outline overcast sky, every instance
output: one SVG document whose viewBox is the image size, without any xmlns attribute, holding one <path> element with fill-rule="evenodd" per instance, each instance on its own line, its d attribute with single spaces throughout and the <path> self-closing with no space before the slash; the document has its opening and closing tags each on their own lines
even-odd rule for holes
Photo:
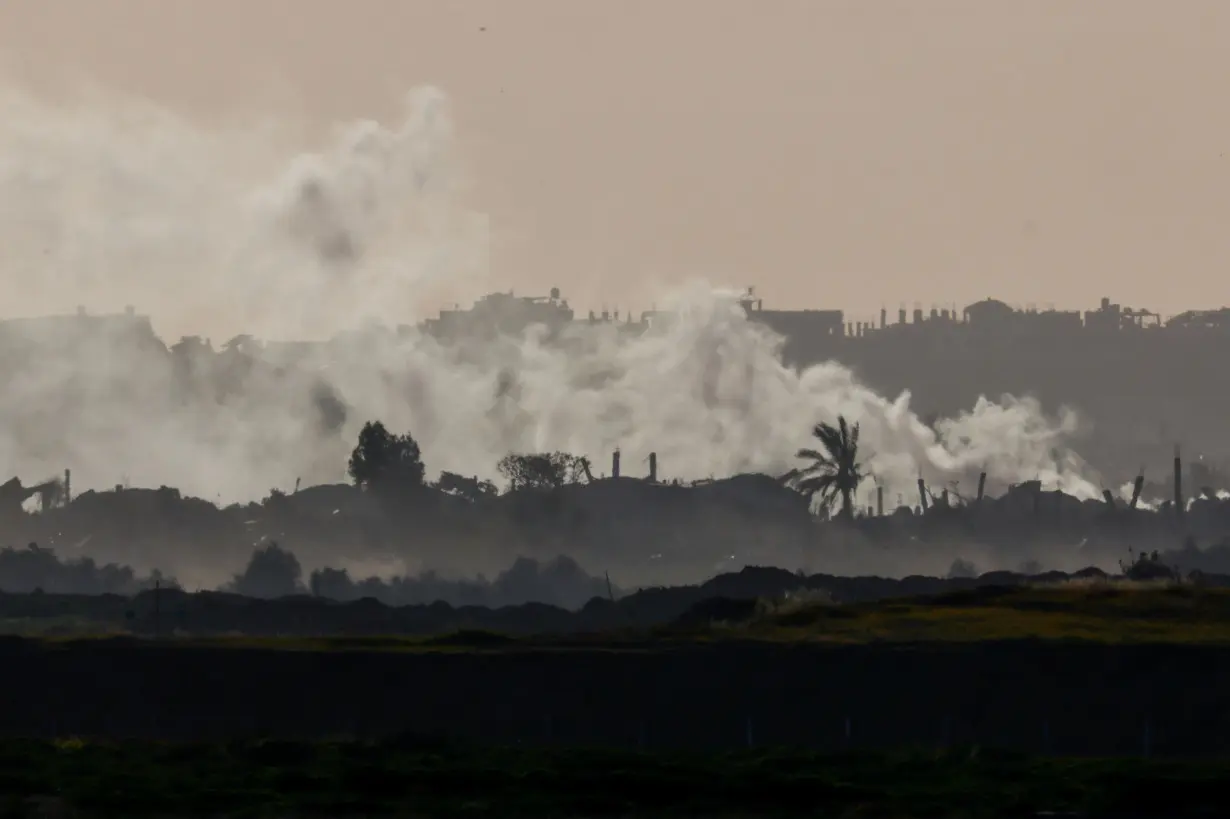
<svg viewBox="0 0 1230 819">
<path fill-rule="evenodd" d="M 361 0 L 0 0 L 0 45 L 10 80 L 49 90 L 75 72 L 105 86 L 146 96 L 201 121 L 260 109 L 322 125 L 341 119 L 390 116 L 406 89 L 435 83 L 453 98 L 461 152 L 473 175 L 472 201 L 492 218 L 492 276 L 500 285 L 537 292 L 557 283 L 581 305 L 647 308 L 652 283 L 704 276 L 726 285 L 755 285 L 768 306 L 833 306 L 866 313 L 905 304 L 962 304 L 991 295 L 1019 304 L 1091 307 L 1102 296 L 1168 312 L 1225 304 L 1230 253 L 1230 3 L 1221 0 Z"/>
</svg>

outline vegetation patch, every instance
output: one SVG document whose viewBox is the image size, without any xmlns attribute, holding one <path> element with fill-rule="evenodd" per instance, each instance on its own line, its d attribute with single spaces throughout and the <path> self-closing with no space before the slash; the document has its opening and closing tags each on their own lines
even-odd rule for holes
<svg viewBox="0 0 1230 819">
<path fill-rule="evenodd" d="M 1133 586 L 1105 586 L 987 587 L 948 593 L 932 597 L 848 605 L 821 603 L 778 611 L 770 607 L 747 619 L 738 631 L 746 638 L 759 639 L 842 642 L 895 641 L 996 641 L 1022 639 L 1083 640 L 1111 643 L 1230 643 L 1230 591 L 1186 586 L 1137 585 Z"/>
<path fill-rule="evenodd" d="M 1074 640 L 1113 644 L 1168 643 L 1230 645 L 1230 589 L 1179 584 L 1105 583 L 985 587 L 930 596 L 841 604 L 822 591 L 810 590 L 770 599 L 751 600 L 716 597 L 701 600 L 665 626 L 650 627 L 631 626 L 568 633 L 508 634 L 494 628 L 468 627 L 443 629 L 433 634 L 251 635 L 238 632 L 219 635 L 188 635 L 169 632 L 155 638 L 84 629 L 67 633 L 28 632 L 26 638 L 9 636 L 0 639 L 87 650 L 101 646 L 130 647 L 171 644 L 188 647 L 325 652 L 367 652 L 601 649 L 621 650 L 668 649 L 683 644 L 722 641 L 756 641 L 846 644 L 876 642 L 998 642 L 1008 640 Z"/>
</svg>

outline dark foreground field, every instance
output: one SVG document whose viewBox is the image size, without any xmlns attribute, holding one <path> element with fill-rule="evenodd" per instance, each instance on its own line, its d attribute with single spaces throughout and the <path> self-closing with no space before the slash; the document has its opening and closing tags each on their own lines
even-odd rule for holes
<svg viewBox="0 0 1230 819">
<path fill-rule="evenodd" d="M 0 736 L 131 738 L 195 741 L 266 737 L 309 739 L 343 735 L 373 738 L 406 732 L 491 744 L 716 750 L 785 744 L 829 751 L 970 742 L 1034 752 L 1080 755 L 1230 756 L 1230 651 L 1218 646 L 1129 646 L 1034 642 L 913 645 L 806 646 L 740 643 L 637 649 L 382 651 L 320 652 L 95 642 L 58 645 L 9 645 L 1 649 Z"/>
<path fill-rule="evenodd" d="M 1034 817 L 1049 811 L 1066 815 L 1128 819 L 1213 816 L 1224 809 L 1224 784 L 1230 776 L 1230 764 L 1038 759 L 964 747 L 947 751 L 829 756 L 786 751 L 693 755 L 654 755 L 636 752 L 469 749 L 402 740 L 379 743 L 237 743 L 206 745 L 94 745 L 71 740 L 54 743 L 10 742 L 0 744 L 0 808 L 9 816 L 265 816 L 378 817 L 523 816 L 538 819 L 614 816 L 713 817 L 823 816 L 828 817 L 995 817 Z"/>
<path fill-rule="evenodd" d="M 504 816 L 563 817 L 632 816 L 1033 817 L 1041 810 L 1122 819 L 1224 815 L 1224 786 L 1230 772 L 1230 592 L 1186 586 L 1103 585 L 975 588 L 928 598 L 852 603 L 714 599 L 700 602 L 668 626 L 571 635 L 507 636 L 478 630 L 424 637 L 251 636 L 0 638 L 0 815 L 25 816 Z"/>
<path fill-rule="evenodd" d="M 372 739 L 407 733 L 473 743 L 711 751 L 785 745 L 829 752 L 967 743 L 1058 755 L 1230 758 L 1230 593 L 1186 588 L 986 589 L 927 599 L 848 605 L 809 605 L 757 613 L 752 604 L 725 601 L 668 629 L 516 639 L 480 632 L 429 640 L 395 638 L 0 639 L 0 737 L 72 737 L 197 741 L 266 738 L 313 740 L 340 735 Z"/>
</svg>

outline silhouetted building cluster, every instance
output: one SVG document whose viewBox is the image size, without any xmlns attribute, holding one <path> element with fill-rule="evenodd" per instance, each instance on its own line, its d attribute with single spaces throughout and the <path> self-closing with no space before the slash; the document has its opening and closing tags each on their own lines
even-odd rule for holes
<svg viewBox="0 0 1230 819">
<path fill-rule="evenodd" d="M 420 329 L 427 334 L 447 340 L 463 337 L 487 337 L 505 334 L 519 334 L 532 325 L 542 325 L 550 329 L 560 329 L 573 321 L 574 315 L 566 300 L 561 299 L 559 289 L 553 287 L 547 297 L 515 296 L 512 292 L 487 294 L 466 311 L 457 307 L 440 311 L 439 317 L 422 322 Z"/>
<path fill-rule="evenodd" d="M 765 310 L 750 287 L 741 301 L 750 318 L 767 325 L 796 344 L 812 340 L 858 339 L 887 334 L 894 338 L 908 337 L 916 339 L 922 334 L 949 334 L 961 332 L 972 338 L 996 335 L 1012 338 L 1069 336 L 1072 340 L 1099 334 L 1139 331 L 1179 332 L 1193 330 L 1230 332 L 1230 309 L 1188 311 L 1164 321 L 1157 312 L 1123 306 L 1104 297 L 1097 309 L 1085 311 L 1012 307 L 999 299 L 987 298 L 958 310 L 955 306 L 931 308 L 926 312 L 917 304 L 909 313 L 903 305 L 891 321 L 887 309 L 880 310 L 879 321 L 847 321 L 842 310 Z"/>
<path fill-rule="evenodd" d="M 1120 332 L 1139 330 L 1174 331 L 1195 330 L 1230 331 L 1230 309 L 1188 311 L 1164 321 L 1158 312 L 1122 306 L 1104 297 L 1098 308 L 1086 311 L 1013 307 L 991 297 L 957 310 L 956 305 L 925 310 L 917 305 L 909 312 L 903 305 L 892 318 L 887 309 L 881 309 L 879 321 L 849 321 L 842 309 L 768 309 L 750 286 L 740 301 L 750 318 L 767 326 L 795 344 L 867 337 L 877 334 L 942 333 L 958 328 L 967 333 L 988 333 L 1014 336 Z M 518 333 L 537 323 L 558 331 L 574 323 L 614 323 L 626 325 L 630 331 L 645 331 L 657 321 L 669 319 L 670 312 L 656 310 L 644 311 L 635 319 L 632 311 L 590 311 L 586 318 L 576 318 L 567 301 L 560 298 L 560 290 L 554 287 L 548 297 L 516 296 L 512 292 L 488 294 L 467 310 L 456 306 L 418 325 L 421 331 L 445 339 L 463 334 Z"/>
<path fill-rule="evenodd" d="M 850 321 L 842 309 L 768 309 L 750 286 L 740 301 L 749 318 L 776 331 L 794 347 L 827 346 L 848 339 L 950 334 L 956 329 L 971 336 L 985 334 L 1010 337 L 1071 335 L 1090 337 L 1095 334 L 1150 331 L 1157 340 L 1169 334 L 1195 331 L 1225 333 L 1230 337 L 1230 308 L 1186 311 L 1163 321 L 1161 315 L 1148 309 L 1125 307 L 1104 297 L 1097 309 L 1083 311 L 1013 307 L 990 297 L 957 310 L 956 306 L 900 308 L 893 317 L 886 308 L 880 311 L 879 321 Z M 516 295 L 511 291 L 486 294 L 466 310 L 456 304 L 412 328 L 442 340 L 519 334 L 536 324 L 557 332 L 577 325 L 616 324 L 634 334 L 671 318 L 671 312 L 653 309 L 634 317 L 633 310 L 605 309 L 578 318 L 558 288 L 552 288 L 547 296 Z M 80 307 L 74 314 L 0 320 L 0 349 L 16 347 L 63 348 L 101 334 L 122 334 L 148 342 L 158 343 L 149 319 L 129 307 L 121 314 L 93 314 Z M 255 355 L 263 350 L 298 351 L 318 346 L 311 342 L 261 342 L 248 335 L 239 335 L 221 348 Z M 211 341 L 193 335 L 178 342 L 181 346 L 213 349 Z"/>
</svg>

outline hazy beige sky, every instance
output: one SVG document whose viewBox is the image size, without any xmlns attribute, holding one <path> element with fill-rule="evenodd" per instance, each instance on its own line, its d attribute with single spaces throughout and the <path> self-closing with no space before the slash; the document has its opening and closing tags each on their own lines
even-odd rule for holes
<svg viewBox="0 0 1230 819">
<path fill-rule="evenodd" d="M 1230 256 L 1230 102 L 1230 3 L 1220 0 L 390 0 L 0 0 L 0 43 L 9 74 L 42 89 L 73 71 L 201 118 L 266 106 L 317 121 L 390 114 L 407 88 L 434 82 L 452 96 L 476 203 L 490 214 L 495 235 L 490 258 L 499 284 L 538 291 L 557 283 L 579 304 L 647 307 L 651 281 L 703 276 L 731 285 L 755 284 L 768 306 L 834 306 L 867 312 L 906 303 L 963 303 L 990 295 L 1013 302 L 1088 307 L 1101 296 L 1167 311 L 1224 304 Z"/>
</svg>

